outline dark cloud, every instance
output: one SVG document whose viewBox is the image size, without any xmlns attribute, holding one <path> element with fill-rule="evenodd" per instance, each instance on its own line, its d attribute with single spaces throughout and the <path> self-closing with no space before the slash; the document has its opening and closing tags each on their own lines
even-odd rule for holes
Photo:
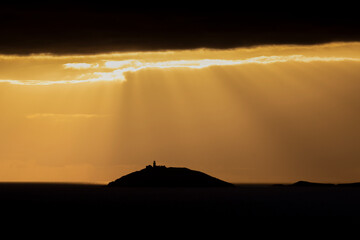
<svg viewBox="0 0 360 240">
<path fill-rule="evenodd" d="M 264 6 L 259 3 L 238 5 L 230 4 L 196 7 L 190 7 L 186 4 L 179 6 L 145 6 L 140 2 L 130 5 L 107 3 L 83 4 L 64 1 L 58 4 L 46 4 L 6 5 L 1 7 L 0 14 L 0 27 L 1 31 L 0 46 L 0 53 L 23 54 L 42 52 L 63 53 L 88 53 L 114 51 L 177 49 L 197 48 L 201 47 L 218 48 L 228 48 L 264 44 L 282 44 L 291 43 L 308 44 L 335 41 L 353 41 L 360 40 L 360 23 L 355 6 L 320 8 L 309 5 L 276 6 L 274 5 Z"/>
</svg>

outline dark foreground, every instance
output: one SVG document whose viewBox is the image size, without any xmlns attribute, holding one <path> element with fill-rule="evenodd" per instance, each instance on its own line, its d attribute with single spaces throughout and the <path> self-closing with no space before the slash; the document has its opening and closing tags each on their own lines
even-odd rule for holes
<svg viewBox="0 0 360 240">
<path fill-rule="evenodd" d="M 33 212 L 37 214 L 46 214 L 54 216 L 58 214 L 66 214 L 73 217 L 81 216 L 85 213 L 92 215 L 101 214 L 107 217 L 119 217 L 128 219 L 147 218 L 156 219 L 154 218 L 171 219 L 185 217 L 195 219 L 235 218 L 245 216 L 360 216 L 360 187 L 331 187 L 327 186 L 307 187 L 297 187 L 266 185 L 238 185 L 232 188 L 114 188 L 103 185 L 80 184 L 30 183 L 0 183 L 0 201 L 2 214 L 9 213 L 19 216 Z"/>
</svg>

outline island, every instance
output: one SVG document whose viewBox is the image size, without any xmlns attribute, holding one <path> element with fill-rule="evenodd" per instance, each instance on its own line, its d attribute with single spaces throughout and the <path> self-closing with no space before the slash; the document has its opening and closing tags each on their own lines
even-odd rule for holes
<svg viewBox="0 0 360 240">
<path fill-rule="evenodd" d="M 145 168 L 141 170 L 137 171 L 131 173 L 121 177 L 109 183 L 108 186 L 113 187 L 232 187 L 235 185 L 216 178 L 199 171 L 191 170 L 187 168 L 174 167 L 158 166 L 154 160 L 153 165 L 149 165 Z"/>
<path fill-rule="evenodd" d="M 299 181 L 297 182 L 292 184 L 291 186 L 298 187 L 332 187 L 337 185 L 330 183 L 321 183 L 313 182 L 303 181 Z"/>
</svg>

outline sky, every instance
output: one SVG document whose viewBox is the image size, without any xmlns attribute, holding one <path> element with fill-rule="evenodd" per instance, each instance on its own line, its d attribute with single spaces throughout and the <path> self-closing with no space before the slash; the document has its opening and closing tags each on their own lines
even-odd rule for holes
<svg viewBox="0 0 360 240">
<path fill-rule="evenodd" d="M 66 1 L 58 5 L 6 5 L 1 8 L 0 25 L 5 34 L 0 41 L 0 181 L 91 182 L 108 182 L 130 172 L 141 169 L 155 160 L 161 165 L 194 169 L 233 183 L 262 183 L 291 182 L 302 180 L 325 182 L 359 182 L 360 154 L 358 147 L 360 135 L 359 121 L 360 55 L 359 22 L 351 10 L 345 15 L 339 14 L 346 10 L 339 7 L 336 19 L 330 11 L 287 12 L 248 8 L 244 5 L 241 11 L 217 6 L 202 11 L 198 9 L 145 7 L 141 8 L 119 7 L 110 8 L 104 3 L 97 5 L 70 5 Z"/>
</svg>

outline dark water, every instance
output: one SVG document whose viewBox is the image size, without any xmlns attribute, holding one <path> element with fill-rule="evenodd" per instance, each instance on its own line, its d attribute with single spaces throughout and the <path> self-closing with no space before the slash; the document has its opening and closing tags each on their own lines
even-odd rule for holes
<svg viewBox="0 0 360 240">
<path fill-rule="evenodd" d="M 263 185 L 238 185 L 233 188 L 111 188 L 104 185 L 78 184 L 33 183 L 0 183 L 0 201 L 2 214 L 8 213 L 20 215 L 25 214 L 43 214 L 48 215 L 69 214 L 73 217 L 99 214 L 108 217 L 135 218 L 168 218 L 189 217 L 193 219 L 226 218 L 235 218 L 247 216 L 360 216 L 360 187 L 298 187 Z"/>
</svg>

